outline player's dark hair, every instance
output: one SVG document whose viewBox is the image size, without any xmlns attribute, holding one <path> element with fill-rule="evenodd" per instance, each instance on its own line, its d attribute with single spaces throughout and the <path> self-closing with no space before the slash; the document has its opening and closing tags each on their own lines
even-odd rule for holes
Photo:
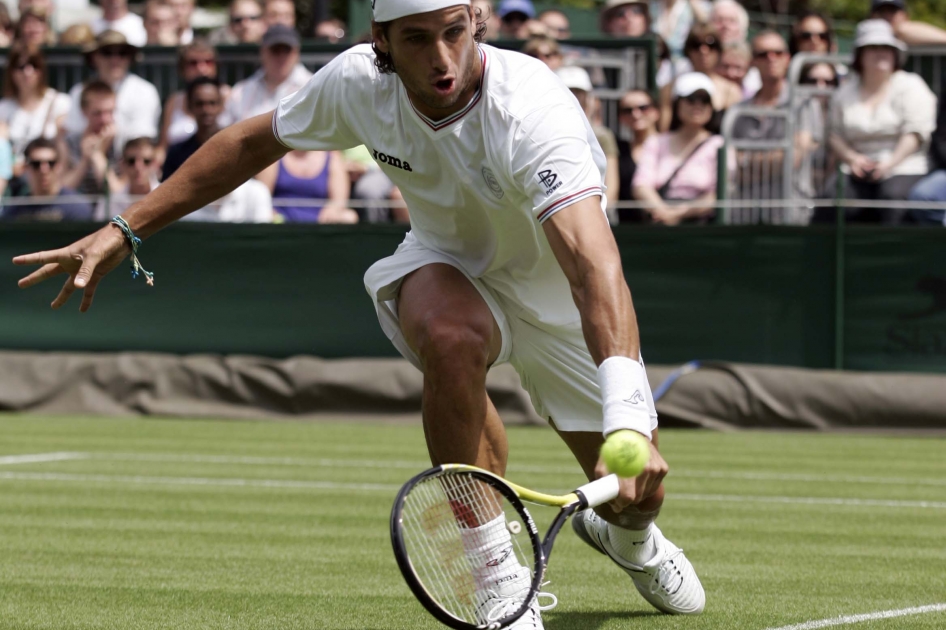
<svg viewBox="0 0 946 630">
<path fill-rule="evenodd" d="M 371 44 L 375 57 L 375 65 L 381 74 L 395 74 L 395 66 L 394 61 L 390 53 L 384 53 L 379 49 L 373 40 Z M 473 9 L 476 27 L 474 33 L 474 42 L 481 43 L 484 41 L 487 29 L 486 20 L 489 16 L 482 16 L 482 9 Z M 388 30 L 391 22 L 385 22 L 377 23 L 382 29 L 386 38 L 388 35 Z"/>
</svg>

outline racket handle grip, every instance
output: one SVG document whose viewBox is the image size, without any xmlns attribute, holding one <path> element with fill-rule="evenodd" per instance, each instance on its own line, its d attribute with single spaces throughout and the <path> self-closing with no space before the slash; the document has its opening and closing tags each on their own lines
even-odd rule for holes
<svg viewBox="0 0 946 630">
<path fill-rule="evenodd" d="M 618 496 L 620 489 L 620 485 L 619 478 L 614 473 L 584 485 L 578 488 L 575 492 L 580 494 L 586 499 L 589 509 L 610 501 L 614 499 Z"/>
</svg>

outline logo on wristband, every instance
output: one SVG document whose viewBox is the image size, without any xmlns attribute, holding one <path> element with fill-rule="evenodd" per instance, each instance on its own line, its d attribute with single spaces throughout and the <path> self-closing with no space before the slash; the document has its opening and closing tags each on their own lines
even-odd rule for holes
<svg viewBox="0 0 946 630">
<path fill-rule="evenodd" d="M 643 403 L 645 399 L 644 398 L 640 390 L 635 390 L 634 394 L 628 398 L 623 401 L 631 404 L 635 404 Z"/>
</svg>

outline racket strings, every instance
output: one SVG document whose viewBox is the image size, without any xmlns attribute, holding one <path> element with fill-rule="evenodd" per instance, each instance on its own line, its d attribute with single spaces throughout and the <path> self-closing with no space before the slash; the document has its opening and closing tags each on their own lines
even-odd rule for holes
<svg viewBox="0 0 946 630">
<path fill-rule="evenodd" d="M 402 529 L 407 553 L 415 573 L 425 590 L 438 605 L 453 616 L 468 623 L 480 624 L 510 615 L 518 610 L 524 597 L 528 595 L 532 577 L 529 569 L 535 562 L 524 516 L 491 485 L 470 475 L 448 473 L 426 479 L 416 485 L 405 499 L 402 514 Z M 531 552 L 523 553 L 523 546 Z"/>
</svg>

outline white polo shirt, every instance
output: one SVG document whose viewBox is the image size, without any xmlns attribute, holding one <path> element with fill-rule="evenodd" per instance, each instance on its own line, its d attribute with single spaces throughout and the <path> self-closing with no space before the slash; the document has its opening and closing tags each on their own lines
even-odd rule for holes
<svg viewBox="0 0 946 630">
<path fill-rule="evenodd" d="M 568 205 L 590 196 L 602 196 L 606 159 L 578 102 L 557 76 L 542 63 L 525 55 L 480 45 L 483 72 L 479 89 L 464 109 L 447 118 L 434 122 L 415 110 L 398 76 L 378 73 L 371 46 L 359 44 L 338 56 L 293 96 L 281 100 L 273 119 L 274 134 L 287 147 L 306 150 L 331 150 L 366 145 L 389 178 L 399 187 L 410 211 L 413 237 L 427 248 L 453 257 L 470 276 L 486 280 L 491 288 L 516 306 L 517 313 L 529 320 L 554 325 L 572 324 L 579 319 L 566 279 L 553 254 L 540 224 Z"/>
</svg>

